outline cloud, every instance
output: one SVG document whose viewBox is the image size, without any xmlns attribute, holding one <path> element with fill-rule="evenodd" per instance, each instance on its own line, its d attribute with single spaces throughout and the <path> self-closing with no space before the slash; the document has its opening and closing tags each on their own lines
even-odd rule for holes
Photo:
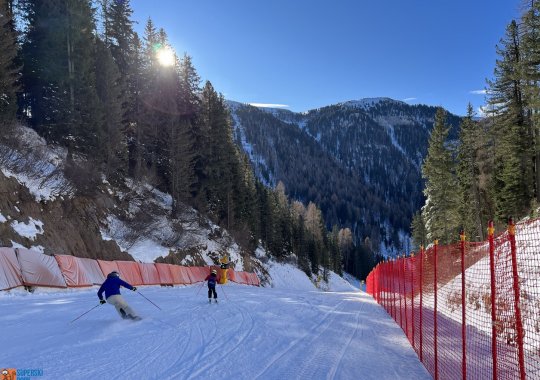
<svg viewBox="0 0 540 380">
<path fill-rule="evenodd" d="M 481 90 L 475 90 L 469 91 L 470 94 L 481 95 L 485 95 L 487 92 L 487 90 L 485 89 Z"/>
<path fill-rule="evenodd" d="M 282 104 L 264 103 L 247 103 L 250 105 L 255 107 L 266 108 L 289 108 L 289 105 Z"/>
<path fill-rule="evenodd" d="M 487 107 L 485 106 L 481 106 L 477 108 L 476 113 L 478 117 L 482 117 L 482 118 L 487 116 Z"/>
<path fill-rule="evenodd" d="M 411 97 L 403 99 L 404 102 L 409 102 L 413 101 L 417 99 L 416 97 Z"/>
</svg>

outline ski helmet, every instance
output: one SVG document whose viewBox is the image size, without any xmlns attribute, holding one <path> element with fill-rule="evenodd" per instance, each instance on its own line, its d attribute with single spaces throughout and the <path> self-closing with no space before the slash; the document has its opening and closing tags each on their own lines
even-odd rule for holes
<svg viewBox="0 0 540 380">
<path fill-rule="evenodd" d="M 215 269 L 210 272 L 213 274 L 217 274 L 217 271 Z"/>
<path fill-rule="evenodd" d="M 118 277 L 120 276 L 118 272 L 117 271 L 113 271 L 106 277 Z"/>
</svg>

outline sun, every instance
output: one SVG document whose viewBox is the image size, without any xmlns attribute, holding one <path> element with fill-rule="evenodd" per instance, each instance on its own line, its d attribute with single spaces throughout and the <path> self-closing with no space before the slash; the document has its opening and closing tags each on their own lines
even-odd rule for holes
<svg viewBox="0 0 540 380">
<path fill-rule="evenodd" d="M 168 67 L 169 66 L 173 66 L 175 63 L 175 53 L 170 47 L 166 46 L 165 47 L 159 48 L 156 53 L 157 57 L 157 59 L 160 65 Z"/>
</svg>

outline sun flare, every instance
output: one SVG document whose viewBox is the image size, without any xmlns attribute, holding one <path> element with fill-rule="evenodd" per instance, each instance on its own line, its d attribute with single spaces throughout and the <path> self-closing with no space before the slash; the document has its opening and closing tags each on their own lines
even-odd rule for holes
<svg viewBox="0 0 540 380">
<path fill-rule="evenodd" d="M 174 65 L 175 61 L 175 56 L 174 52 L 170 47 L 166 46 L 159 49 L 156 54 L 157 54 L 157 58 L 159 63 L 163 66 L 170 66 Z"/>
</svg>

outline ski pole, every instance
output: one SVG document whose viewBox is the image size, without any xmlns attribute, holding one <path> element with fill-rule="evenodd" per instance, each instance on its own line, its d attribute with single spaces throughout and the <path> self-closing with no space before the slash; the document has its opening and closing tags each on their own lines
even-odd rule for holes
<svg viewBox="0 0 540 380">
<path fill-rule="evenodd" d="M 221 290 L 222 288 L 223 294 L 224 294 L 226 299 L 229 300 L 229 299 L 224 290 L 224 288 L 220 283 Z"/>
<path fill-rule="evenodd" d="M 145 296 L 141 293 L 138 291 L 136 292 L 139 294 L 155 306 L 160 310 L 162 310 L 161 308 Z"/>
<path fill-rule="evenodd" d="M 205 283 L 204 280 L 201 284 L 201 285 L 198 290 L 196 294 L 197 295 L 198 295 L 200 291 L 203 287 Z"/>
<path fill-rule="evenodd" d="M 81 315 L 70 322 L 71 323 L 72 323 L 88 313 L 101 305 L 101 303 L 100 303 Z"/>
</svg>

